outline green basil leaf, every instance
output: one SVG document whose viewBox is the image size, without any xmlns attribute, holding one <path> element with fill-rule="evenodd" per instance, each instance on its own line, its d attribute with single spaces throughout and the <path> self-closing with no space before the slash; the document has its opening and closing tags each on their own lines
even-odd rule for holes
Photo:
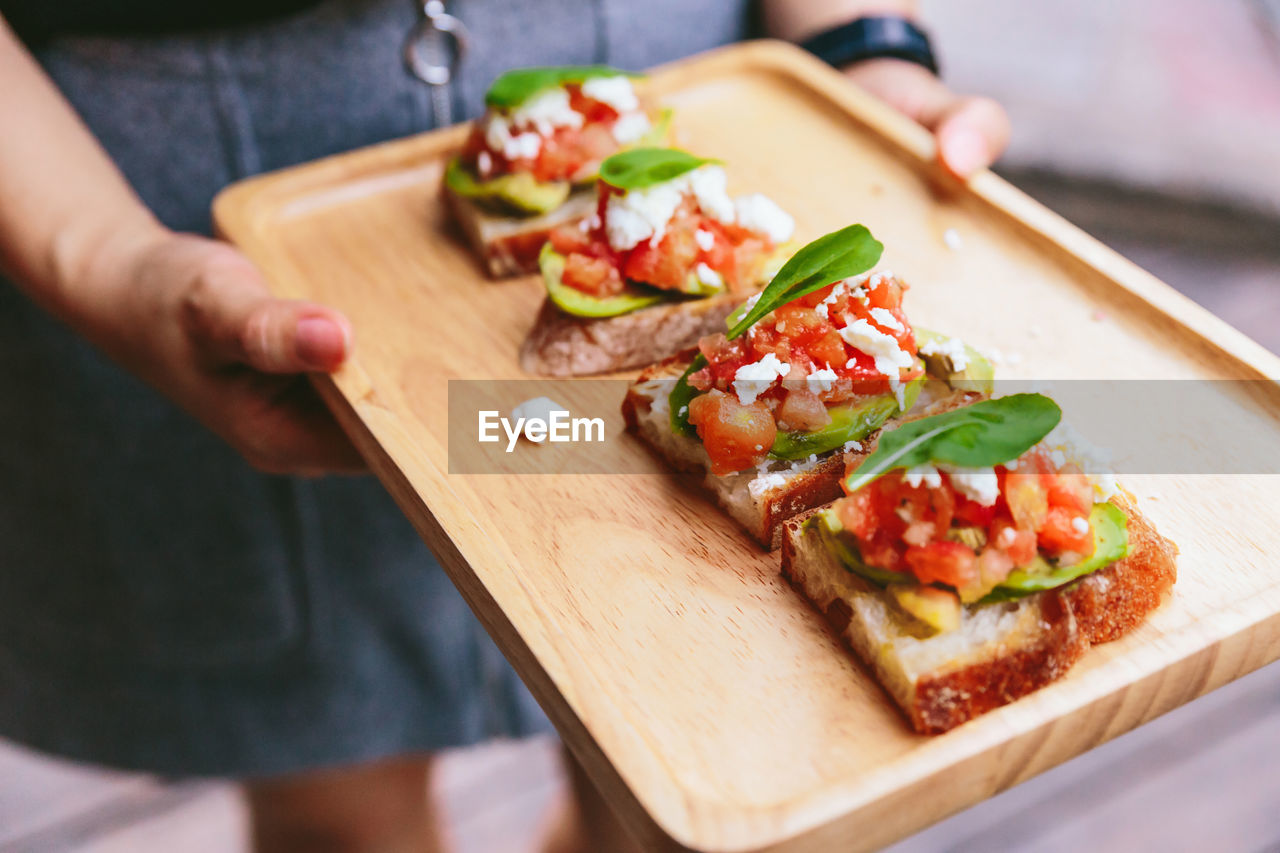
<svg viewBox="0 0 1280 853">
<path fill-rule="evenodd" d="M 784 265 L 761 293 L 751 308 L 736 322 L 727 335 L 730 340 L 738 337 L 757 321 L 780 306 L 833 283 L 865 272 L 879 262 L 884 246 L 862 225 L 852 225 L 821 237 L 802 248 Z"/>
<path fill-rule="evenodd" d="M 567 84 L 580 83 L 593 78 L 623 76 L 638 77 L 642 75 L 603 65 L 567 66 L 535 67 L 514 69 L 501 74 L 494 82 L 485 96 L 485 102 L 488 106 L 503 109 L 512 109 L 518 107 L 534 95 L 549 88 Z"/>
<path fill-rule="evenodd" d="M 625 190 L 639 190 L 674 179 L 703 165 L 720 161 L 698 157 L 682 150 L 670 148 L 634 148 L 611 156 L 601 164 L 600 179 L 614 187 Z"/>
<path fill-rule="evenodd" d="M 988 400 L 904 424 L 881 436 L 877 448 L 845 480 L 846 491 L 853 493 L 891 470 L 938 462 L 964 467 L 989 467 L 1015 459 L 1042 440 L 1061 420 L 1061 410 L 1055 402 L 1044 395 L 1024 393 Z"/>
<path fill-rule="evenodd" d="M 669 418 L 674 433 L 691 436 L 696 434 L 696 429 L 688 422 L 688 403 L 703 392 L 689 385 L 688 380 L 691 375 L 708 364 L 706 357 L 699 353 L 676 383 L 669 395 Z"/>
</svg>

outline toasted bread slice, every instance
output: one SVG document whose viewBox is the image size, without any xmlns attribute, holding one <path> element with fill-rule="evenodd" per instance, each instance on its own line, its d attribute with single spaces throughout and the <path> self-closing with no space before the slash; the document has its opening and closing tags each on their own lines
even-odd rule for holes
<svg viewBox="0 0 1280 853">
<path fill-rule="evenodd" d="M 500 277 L 537 272 L 539 252 L 553 230 L 561 226 L 576 224 L 590 217 L 595 212 L 596 198 L 594 186 L 586 186 L 573 191 L 563 205 L 545 214 L 525 216 L 500 213 L 494 208 L 460 195 L 445 185 L 443 190 L 455 218 L 491 276 Z"/>
<path fill-rule="evenodd" d="M 930 636 L 883 591 L 848 570 L 827 550 L 817 532 L 803 527 L 802 519 L 793 519 L 786 527 L 781 570 L 874 674 L 919 733 L 942 733 L 996 707 L 1002 706 L 1060 678 L 1091 645 L 1113 640 L 1136 627 L 1158 606 L 1176 579 L 1176 545 L 1160 536 L 1129 499 L 1114 499 L 1128 517 L 1129 556 L 1065 587 L 1006 602 L 964 607 L 958 629 Z"/>
<path fill-rule="evenodd" d="M 793 516 L 836 499 L 841 493 L 840 483 L 848 463 L 872 451 L 880 430 L 847 449 L 799 461 L 772 461 L 754 469 L 722 477 L 710 474 L 710 460 L 702 443 L 695 438 L 674 433 L 669 422 L 668 394 L 695 354 L 689 350 L 643 371 L 627 392 L 622 409 L 627 428 L 638 435 L 679 472 L 705 473 L 704 485 L 726 512 L 770 551 L 780 547 L 784 523 Z M 952 391 L 942 383 L 930 381 L 907 416 L 890 420 L 890 424 L 938 413 L 978 400 L 978 394 Z"/>
<path fill-rule="evenodd" d="M 521 367 L 528 372 L 548 376 L 568 376 L 598 374 L 651 365 L 694 345 L 704 336 L 724 331 L 726 318 L 742 300 L 735 296 L 724 294 L 705 298 L 655 305 L 618 316 L 602 318 L 577 317 L 561 311 L 547 299 L 520 351 Z"/>
</svg>

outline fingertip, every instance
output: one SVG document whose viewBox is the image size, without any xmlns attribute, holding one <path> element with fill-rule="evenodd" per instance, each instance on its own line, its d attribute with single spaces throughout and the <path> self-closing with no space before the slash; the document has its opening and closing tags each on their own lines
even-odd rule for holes
<svg viewBox="0 0 1280 853">
<path fill-rule="evenodd" d="M 349 350 L 350 329 L 344 318 L 320 314 L 299 317 L 294 338 L 295 355 L 301 364 L 310 370 L 329 372 L 338 368 L 346 358 Z"/>
<path fill-rule="evenodd" d="M 941 128 L 938 135 L 938 150 L 941 163 L 952 175 L 964 180 L 991 163 L 993 158 L 988 141 L 979 131 L 968 126 L 948 124 Z"/>
</svg>

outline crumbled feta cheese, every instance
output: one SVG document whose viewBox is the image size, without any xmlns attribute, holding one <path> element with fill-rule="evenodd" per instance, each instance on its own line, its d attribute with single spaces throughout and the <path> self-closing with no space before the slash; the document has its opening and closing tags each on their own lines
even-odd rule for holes
<svg viewBox="0 0 1280 853">
<path fill-rule="evenodd" d="M 880 326 L 888 328 L 896 332 L 904 332 L 905 328 L 899 320 L 888 309 L 877 307 L 871 309 L 870 313 L 872 317 Z"/>
<path fill-rule="evenodd" d="M 901 369 L 912 367 L 915 357 L 900 348 L 895 338 L 880 331 L 864 319 L 859 319 L 837 330 L 843 340 L 850 345 L 873 357 L 877 371 L 893 380 L 899 379 Z M 854 366 L 856 359 L 851 359 L 846 366 Z"/>
<path fill-rule="evenodd" d="M 648 187 L 610 196 L 606 208 L 606 232 L 611 247 L 617 251 L 629 250 L 646 240 L 656 244 L 664 236 L 668 223 L 688 193 L 693 194 L 704 214 L 725 222 L 733 222 L 733 206 L 725 191 L 726 175 L 721 167 L 712 164 L 700 167 L 674 179 Z"/>
<path fill-rule="evenodd" d="M 755 193 L 737 198 L 733 203 L 739 225 L 752 230 L 763 232 L 776 244 L 784 243 L 794 234 L 795 224 L 793 217 L 780 207 L 768 197 L 759 193 Z"/>
<path fill-rule="evenodd" d="M 812 372 L 806 377 L 806 381 L 809 391 L 814 394 L 820 394 L 830 391 L 838 377 L 834 370 L 829 368 L 824 368 Z"/>
<path fill-rule="evenodd" d="M 959 232 L 952 228 L 945 231 L 943 235 L 943 241 L 946 246 L 953 251 L 959 251 L 963 246 L 963 242 Z"/>
<path fill-rule="evenodd" d="M 492 157 L 488 151 L 481 150 L 477 157 L 477 164 L 479 173 L 481 177 L 487 177 L 492 173 L 493 167 Z"/>
<path fill-rule="evenodd" d="M 580 87 L 583 95 L 611 107 L 621 115 L 638 109 L 639 102 L 630 78 L 624 75 L 604 77 L 593 77 L 583 82 Z"/>
<path fill-rule="evenodd" d="M 997 539 L 997 544 L 1005 549 L 1012 546 L 1017 537 L 1015 528 L 1011 527 L 1003 527 Z"/>
<path fill-rule="evenodd" d="M 770 464 L 767 460 L 757 468 L 758 475 L 748 483 L 748 491 L 753 498 L 758 498 L 763 494 L 786 485 L 788 479 L 783 471 L 769 471 L 766 467 Z"/>
<path fill-rule="evenodd" d="M 512 133 L 512 123 L 502 116 L 494 115 L 489 119 L 485 132 L 485 140 L 490 149 L 501 152 L 508 160 L 536 157 L 541 149 L 542 137 L 534 132 Z"/>
<path fill-rule="evenodd" d="M 965 370 L 968 364 L 968 357 L 964 342 L 958 338 L 951 337 L 943 339 L 931 339 L 918 348 L 919 354 L 927 356 L 936 355 L 945 356 L 950 359 L 953 369 L 958 372 Z"/>
<path fill-rule="evenodd" d="M 999 496 L 999 480 L 993 467 L 969 468 L 947 465 L 938 466 L 949 475 L 953 487 L 961 494 L 983 506 L 994 506 Z"/>
<path fill-rule="evenodd" d="M 550 136 L 557 127 L 581 127 L 585 121 L 582 114 L 572 109 L 568 91 L 561 87 L 551 87 L 531 97 L 510 113 L 512 126 L 532 126 L 543 136 Z"/>
<path fill-rule="evenodd" d="M 726 224 L 735 222 L 735 212 L 734 205 L 727 192 L 727 175 L 721 166 L 714 164 L 707 164 L 691 171 L 682 176 L 698 203 L 703 213 Z"/>
<path fill-rule="evenodd" d="M 910 487 L 917 488 L 923 485 L 929 488 L 939 488 L 941 484 L 941 477 L 937 468 L 930 464 L 926 463 L 906 469 L 903 474 L 903 480 Z"/>
<path fill-rule="evenodd" d="M 843 446 L 842 450 L 846 452 L 853 450 L 860 451 L 863 449 L 861 443 L 856 440 L 848 440 Z"/>
<path fill-rule="evenodd" d="M 1089 530 L 1089 522 L 1083 517 L 1077 517 L 1072 520 L 1072 530 L 1078 535 L 1085 535 Z"/>
<path fill-rule="evenodd" d="M 520 418 L 527 419 L 537 418 L 550 423 L 553 413 L 568 411 L 565 407 L 544 396 L 527 400 L 514 407 L 511 414 L 511 420 L 516 423 Z"/>
<path fill-rule="evenodd" d="M 632 112 L 620 116 L 611 129 L 614 139 L 621 144 L 630 144 L 636 142 L 649 133 L 652 127 L 648 117 L 642 112 Z"/>
<path fill-rule="evenodd" d="M 792 365 L 781 362 L 774 353 L 767 353 L 763 358 L 756 362 L 743 365 L 736 370 L 732 385 L 742 405 L 750 405 L 776 381 L 789 373 Z"/>
<path fill-rule="evenodd" d="M 724 288 L 724 281 L 722 276 L 716 271 L 703 262 L 699 262 L 695 269 L 695 275 L 698 281 L 705 287 L 718 290 Z"/>
<path fill-rule="evenodd" d="M 715 241 L 715 237 L 712 232 L 702 229 L 698 229 L 695 233 L 695 240 L 698 246 L 704 251 L 709 251 L 714 247 Z"/>
</svg>

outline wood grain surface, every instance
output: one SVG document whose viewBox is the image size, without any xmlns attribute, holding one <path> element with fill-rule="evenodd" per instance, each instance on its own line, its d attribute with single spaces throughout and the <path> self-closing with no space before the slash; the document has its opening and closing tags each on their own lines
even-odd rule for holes
<svg viewBox="0 0 1280 853">
<path fill-rule="evenodd" d="M 1147 515 L 1183 550 L 1174 598 L 1134 635 L 1091 651 L 1063 682 L 938 738 L 914 736 L 888 700 L 779 576 L 777 558 L 763 553 L 723 515 L 610 423 L 611 447 L 635 474 L 449 474 L 449 379 L 521 379 L 515 356 L 542 296 L 536 278 L 488 282 L 446 223 L 438 189 L 445 156 L 466 133 L 456 128 L 393 142 L 244 182 L 220 195 L 214 208 L 217 227 L 262 266 L 279 296 L 317 299 L 345 311 L 356 331 L 356 357 L 318 386 L 381 478 L 590 771 L 649 849 L 744 850 L 852 850 L 880 846 L 1061 762 L 1280 656 L 1280 579 L 1275 572 L 1277 479 L 1266 475 L 1126 477 Z M 886 244 L 886 264 L 912 284 L 906 308 L 915 323 L 1022 356 L 1003 375 L 1041 378 L 1258 379 L 1280 376 L 1280 360 L 988 172 L 959 187 L 937 174 L 928 135 L 795 48 L 766 41 L 729 48 L 657 70 L 650 84 L 675 109 L 683 145 L 726 160 L 732 191 L 764 191 L 794 214 L 804 240 L 860 220 Z M 1221 394 L 1251 429 L 1274 434 L 1280 399 L 1267 384 L 1244 400 L 1225 382 Z M 1196 442 L 1183 423 L 1153 419 L 1151 427 Z M 964 241 L 959 251 L 943 242 L 950 228 Z M 596 382 L 597 393 L 617 393 L 617 383 Z"/>
</svg>

